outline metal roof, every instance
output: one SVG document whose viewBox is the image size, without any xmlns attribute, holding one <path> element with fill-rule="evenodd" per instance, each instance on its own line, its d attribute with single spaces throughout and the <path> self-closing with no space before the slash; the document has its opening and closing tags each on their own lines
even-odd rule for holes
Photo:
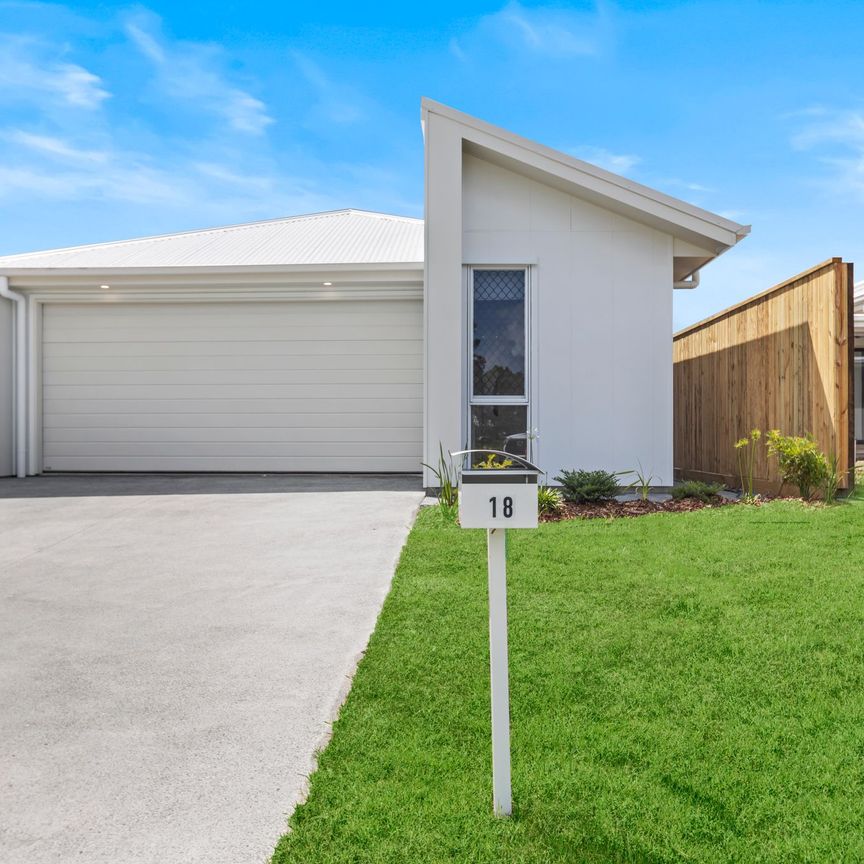
<svg viewBox="0 0 864 864">
<path fill-rule="evenodd" d="M 5 256 L 0 256 L 0 273 L 27 270 L 121 270 L 127 268 L 159 268 L 256 266 L 301 268 L 306 265 L 373 264 L 422 265 L 424 247 L 423 220 L 366 211 L 347 209 L 180 233 Z"/>
</svg>

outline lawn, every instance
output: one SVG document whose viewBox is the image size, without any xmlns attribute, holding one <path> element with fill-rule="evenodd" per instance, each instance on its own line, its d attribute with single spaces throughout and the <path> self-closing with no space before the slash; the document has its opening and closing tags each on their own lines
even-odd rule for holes
<svg viewBox="0 0 864 864">
<path fill-rule="evenodd" d="M 786 502 L 615 520 L 570 521 L 510 533 L 508 550 L 514 817 L 497 821 L 491 815 L 485 532 L 448 526 L 432 508 L 421 513 L 405 547 L 392 589 L 304 804 L 296 810 L 274 856 L 276 864 L 292 862 L 497 862 L 833 862 L 864 861 L 864 499 L 826 508 Z"/>
</svg>

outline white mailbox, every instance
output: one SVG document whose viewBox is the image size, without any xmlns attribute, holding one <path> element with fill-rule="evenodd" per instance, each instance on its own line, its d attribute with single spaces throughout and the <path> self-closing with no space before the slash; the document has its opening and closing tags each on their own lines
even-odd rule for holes
<svg viewBox="0 0 864 864">
<path fill-rule="evenodd" d="M 459 515 L 461 528 L 483 528 L 487 530 L 487 550 L 489 605 L 491 701 L 493 797 L 493 811 L 496 816 L 511 816 L 512 809 L 510 743 L 506 579 L 506 528 L 537 528 L 538 522 L 537 479 L 542 471 L 522 457 L 501 451 L 467 450 L 451 454 L 451 457 L 484 457 L 490 454 L 518 462 L 516 468 L 466 468 L 462 470 L 459 494 Z"/>
<path fill-rule="evenodd" d="M 536 528 L 538 524 L 537 483 L 537 472 L 529 469 L 466 469 L 462 471 L 459 497 L 459 513 L 460 523 L 463 528 Z"/>
</svg>

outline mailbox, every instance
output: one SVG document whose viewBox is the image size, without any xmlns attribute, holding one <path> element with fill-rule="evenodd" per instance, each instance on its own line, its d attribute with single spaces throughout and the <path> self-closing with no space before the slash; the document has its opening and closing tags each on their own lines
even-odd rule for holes
<svg viewBox="0 0 864 864">
<path fill-rule="evenodd" d="M 537 479 L 541 470 L 521 456 L 500 451 L 483 449 L 452 452 L 451 457 L 469 457 L 476 454 L 482 457 L 490 454 L 518 462 L 518 466 L 502 468 L 462 468 L 459 495 L 459 515 L 462 528 L 487 528 L 487 559 L 488 565 L 493 795 L 493 811 L 496 816 L 507 817 L 512 811 L 510 747 L 506 582 L 506 532 L 506 528 L 536 528 L 538 523 Z"/>
<path fill-rule="evenodd" d="M 536 528 L 538 524 L 537 481 L 537 472 L 532 469 L 466 469 L 462 471 L 459 498 L 459 513 L 460 523 L 463 528 Z"/>
<path fill-rule="evenodd" d="M 459 511 L 460 525 L 464 528 L 536 528 L 538 524 L 537 493 L 537 479 L 541 472 L 539 468 L 520 456 L 502 451 L 484 449 L 459 451 L 450 455 L 468 457 L 475 455 L 482 457 L 492 454 L 517 463 L 514 467 L 500 468 L 476 468 L 470 466 L 462 469 L 459 493 Z"/>
</svg>

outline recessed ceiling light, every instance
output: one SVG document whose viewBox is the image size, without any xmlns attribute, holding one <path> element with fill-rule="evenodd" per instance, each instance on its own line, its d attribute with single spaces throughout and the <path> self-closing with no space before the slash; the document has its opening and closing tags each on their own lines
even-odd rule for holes
<svg viewBox="0 0 864 864">
<path fill-rule="evenodd" d="M 323 286 L 327 287 L 332 286 L 332 282 L 328 282 L 330 281 L 326 282 L 322 282 Z"/>
<path fill-rule="evenodd" d="M 103 284 L 99 286 L 102 290 L 106 290 L 110 289 L 110 285 L 104 284 Z"/>
</svg>

